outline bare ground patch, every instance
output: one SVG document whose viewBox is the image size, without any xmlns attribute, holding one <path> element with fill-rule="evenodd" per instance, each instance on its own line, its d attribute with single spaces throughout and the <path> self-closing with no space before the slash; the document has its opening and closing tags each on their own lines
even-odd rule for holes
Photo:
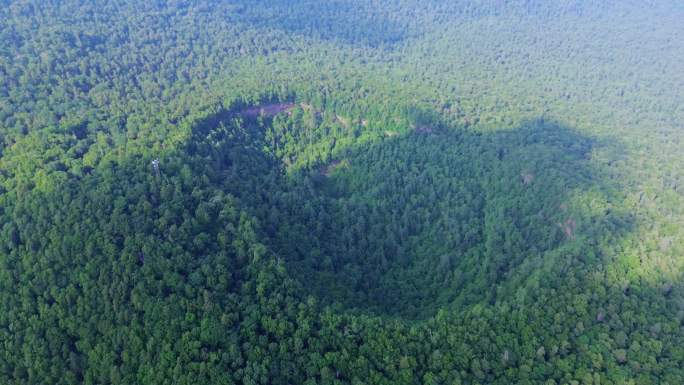
<svg viewBox="0 0 684 385">
<path fill-rule="evenodd" d="M 247 117 L 255 118 L 262 115 L 268 117 L 272 117 L 282 112 L 289 111 L 297 106 L 293 103 L 278 103 L 274 104 L 270 104 L 254 106 L 244 109 L 240 114 Z"/>
</svg>

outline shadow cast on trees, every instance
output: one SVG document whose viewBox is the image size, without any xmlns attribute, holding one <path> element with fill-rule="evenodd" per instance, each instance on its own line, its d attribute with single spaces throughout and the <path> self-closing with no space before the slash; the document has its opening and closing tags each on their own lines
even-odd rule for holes
<svg viewBox="0 0 684 385">
<path fill-rule="evenodd" d="M 441 307 L 458 307 L 510 298 L 527 279 L 545 269 L 549 275 L 562 276 L 563 270 L 578 264 L 591 264 L 601 260 L 600 243 L 616 240 L 634 227 L 630 214 L 612 209 L 619 186 L 599 170 L 592 167 L 589 158 L 594 143 L 570 129 L 556 124 L 532 122 L 516 130 L 479 134 L 448 130 L 435 131 L 424 128 L 407 135 L 348 150 L 343 163 L 326 176 L 314 173 L 290 186 L 291 198 L 284 223 L 279 223 L 276 237 L 284 247 L 278 251 L 289 263 L 291 274 L 323 298 L 350 308 L 415 317 L 428 316 Z"/>
<path fill-rule="evenodd" d="M 192 327 L 205 350 L 218 349 L 235 343 L 219 338 L 228 330 L 241 332 L 240 338 L 259 338 L 266 333 L 243 316 L 279 311 L 284 297 L 303 302 L 308 294 L 343 313 L 389 316 L 406 320 L 426 319 L 426 330 L 444 321 L 444 315 L 478 314 L 477 305 L 495 304 L 487 313 L 504 321 L 513 319 L 510 305 L 529 304 L 520 317 L 537 319 L 532 325 L 547 325 L 558 316 L 569 315 L 564 331 L 582 323 L 598 334 L 613 330 L 671 334 L 680 324 L 681 275 L 670 285 L 604 285 L 590 287 L 593 276 L 604 274 L 619 253 L 616 246 L 639 231 L 640 224 L 622 202 L 620 181 L 590 159 L 598 146 L 612 146 L 611 151 L 621 151 L 617 143 L 599 143 L 563 125 L 539 120 L 528 122 L 513 130 L 478 133 L 421 121 L 411 131 L 337 149 L 332 161 L 288 171 L 269 144 L 268 130 L 278 119 L 242 119 L 239 107 L 211 114 L 193 124 L 191 138 L 179 147 L 128 156 L 109 155 L 92 170 L 49 189 L 34 189 L 5 203 L 4 240 L 0 246 L 5 272 L 1 284 L 9 299 L 23 304 L 7 318 L 21 325 L 38 313 L 46 325 L 56 325 L 51 337 L 70 357 L 57 359 L 55 365 L 71 365 L 75 383 L 83 378 L 89 346 L 120 346 L 122 332 L 148 337 L 160 331 L 170 342 Z M 42 339 L 24 339 L 32 333 L 28 327 L 8 348 L 19 350 L 24 345 L 48 358 Z M 512 334 L 520 332 L 519 325 L 511 325 Z M 76 303 L 90 304 L 75 312 Z M 150 163 L 159 159 L 159 173 Z M 107 375 L 112 362 L 105 356 Z"/>
<path fill-rule="evenodd" d="M 480 303 L 496 303 L 530 296 L 529 291 L 540 287 L 539 281 L 562 282 L 567 271 L 601 267 L 612 252 L 612 247 L 636 228 L 634 216 L 622 207 L 619 181 L 590 159 L 596 147 L 614 146 L 610 151 L 620 151 L 617 143 L 599 143 L 562 124 L 540 120 L 526 122 L 516 129 L 477 133 L 438 124 L 438 117 L 426 118 L 424 112 L 407 134 L 379 137 L 376 141 L 334 150 L 332 160 L 324 164 L 313 164 L 288 172 L 263 135 L 272 121 L 268 119 L 236 121 L 241 130 L 223 128 L 206 130 L 206 124 L 199 122 L 196 136 L 187 148 L 212 164 L 214 178 L 228 192 L 238 197 L 258 220 L 270 250 L 283 261 L 289 274 L 299 282 L 303 291 L 318 297 L 325 303 L 345 309 L 414 319 L 428 317 L 441 308 L 461 308 Z M 216 118 L 206 120 L 214 127 Z"/>
<path fill-rule="evenodd" d="M 178 148 L 101 167 L 85 177 L 79 191 L 109 191 L 110 202 L 98 204 L 132 223 L 109 235 L 115 249 L 124 248 L 127 237 L 145 235 L 148 240 L 159 239 L 179 254 L 155 257 L 186 261 L 172 267 L 179 277 L 188 277 L 204 263 L 191 255 L 215 255 L 223 246 L 213 241 L 226 231 L 223 205 L 235 206 L 231 212 L 245 211 L 258 220 L 259 241 L 266 245 L 268 253 L 280 261 L 305 295 L 315 295 L 325 304 L 349 311 L 416 319 L 432 316 L 440 309 L 462 309 L 471 305 L 533 300 L 536 291 L 551 287 L 560 288 L 579 271 L 593 274 L 613 262 L 616 246 L 638 228 L 635 218 L 622 202 L 620 182 L 590 158 L 597 147 L 612 147 L 611 151 L 620 152 L 618 143 L 599 143 L 562 124 L 540 120 L 526 122 L 516 129 L 477 133 L 440 124 L 438 118 L 422 115 L 405 134 L 378 136 L 374 140 L 330 150 L 326 163 L 313 163 L 288 171 L 266 135 L 276 120 L 269 117 L 248 118 L 239 112 L 249 107 L 237 103 L 232 109 L 215 112 L 194 123 L 190 140 Z M 130 251 L 133 260 L 151 259 L 157 252 L 150 246 L 146 252 Z M 161 174 L 155 177 L 150 161 L 159 157 Z M 236 283 L 246 260 L 233 272 Z M 128 213 L 147 212 L 145 221 Z M 289 128 L 297 131 L 304 126 L 295 124 Z M 195 216 L 194 222 L 178 220 Z M 295 110 L 288 118 L 297 119 Z"/>
</svg>

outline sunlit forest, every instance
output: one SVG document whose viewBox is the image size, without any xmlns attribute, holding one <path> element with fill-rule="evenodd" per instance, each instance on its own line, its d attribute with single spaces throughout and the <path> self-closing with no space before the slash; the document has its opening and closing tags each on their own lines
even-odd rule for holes
<svg viewBox="0 0 684 385">
<path fill-rule="evenodd" d="M 0 384 L 179 385 L 411 384 L 684 385 L 684 3 L 675 1 L 409 0 L 58 0 L 0 0 Z"/>
</svg>

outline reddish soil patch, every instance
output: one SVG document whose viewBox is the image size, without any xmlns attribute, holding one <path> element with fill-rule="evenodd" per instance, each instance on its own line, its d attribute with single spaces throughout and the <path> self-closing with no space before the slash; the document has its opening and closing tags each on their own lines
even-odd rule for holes
<svg viewBox="0 0 684 385">
<path fill-rule="evenodd" d="M 336 168 L 341 162 L 342 161 L 336 160 L 335 160 L 323 168 L 322 173 L 324 175 L 327 177 L 329 177 Z"/>
<path fill-rule="evenodd" d="M 522 173 L 521 175 L 523 183 L 526 185 L 531 184 L 534 179 L 534 175 L 530 173 Z"/>
<path fill-rule="evenodd" d="M 566 236 L 570 239 L 575 239 L 574 233 L 576 228 L 576 223 L 573 219 L 569 218 L 564 223 L 560 223 L 558 224 L 563 230 Z"/>
<path fill-rule="evenodd" d="M 269 104 L 265 105 L 253 106 L 245 109 L 240 113 L 244 116 L 254 118 L 263 115 L 268 117 L 272 117 L 282 112 L 292 110 L 296 105 L 292 103 L 279 103 L 277 104 Z"/>
<path fill-rule="evenodd" d="M 321 167 L 320 173 L 326 177 L 330 177 L 335 170 L 341 167 L 347 167 L 349 164 L 348 160 L 344 159 L 340 160 L 335 160 L 331 161 L 328 165 Z"/>
<path fill-rule="evenodd" d="M 321 174 L 328 176 L 332 175 L 333 171 L 343 162 L 340 160 L 334 160 L 327 165 L 322 167 L 321 170 Z"/>
</svg>

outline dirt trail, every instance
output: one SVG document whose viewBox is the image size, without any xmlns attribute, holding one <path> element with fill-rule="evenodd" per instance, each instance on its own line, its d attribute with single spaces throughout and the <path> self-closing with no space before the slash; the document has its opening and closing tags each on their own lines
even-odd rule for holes
<svg viewBox="0 0 684 385">
<path fill-rule="evenodd" d="M 268 117 L 272 117 L 282 112 L 288 111 L 296 107 L 296 105 L 292 103 L 279 103 L 275 104 L 270 104 L 254 106 L 242 110 L 241 115 L 254 118 L 259 116 L 263 114 L 263 115 Z"/>
</svg>

